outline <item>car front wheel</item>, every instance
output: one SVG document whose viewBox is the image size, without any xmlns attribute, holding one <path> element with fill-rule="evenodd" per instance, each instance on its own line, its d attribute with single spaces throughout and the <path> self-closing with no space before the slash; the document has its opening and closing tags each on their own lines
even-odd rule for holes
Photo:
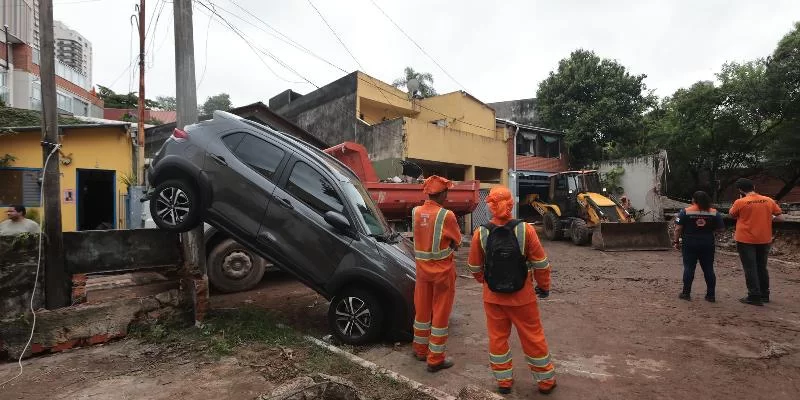
<svg viewBox="0 0 800 400">
<path fill-rule="evenodd" d="M 182 180 L 173 179 L 165 181 L 157 185 L 149 204 L 152 220 L 161 229 L 173 232 L 186 232 L 196 227 L 200 221 L 200 205 L 196 190 L 189 184 Z"/>
<path fill-rule="evenodd" d="M 328 321 L 333 334 L 343 343 L 351 345 L 362 345 L 376 340 L 381 336 L 384 317 L 384 308 L 378 297 L 369 292 L 359 288 L 346 288 L 331 301 L 328 313 Z"/>
</svg>

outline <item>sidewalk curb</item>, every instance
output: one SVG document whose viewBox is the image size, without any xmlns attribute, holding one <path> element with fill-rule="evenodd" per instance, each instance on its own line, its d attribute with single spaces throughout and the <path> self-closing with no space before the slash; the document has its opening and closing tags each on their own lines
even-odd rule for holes
<svg viewBox="0 0 800 400">
<path fill-rule="evenodd" d="M 350 361 L 360 366 L 369 370 L 372 374 L 385 376 L 393 380 L 404 384 L 410 387 L 414 390 L 418 392 L 436 399 L 447 400 L 457 400 L 457 397 L 415 381 L 409 378 L 387 369 L 367 360 L 310 336 L 303 337 L 308 341 L 331 352 L 344 357 Z"/>
</svg>

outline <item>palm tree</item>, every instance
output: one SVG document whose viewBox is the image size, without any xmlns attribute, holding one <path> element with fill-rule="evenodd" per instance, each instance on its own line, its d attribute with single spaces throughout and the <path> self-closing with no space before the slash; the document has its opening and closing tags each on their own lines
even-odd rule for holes
<svg viewBox="0 0 800 400">
<path fill-rule="evenodd" d="M 418 95 L 424 98 L 430 97 L 438 95 L 437 94 L 436 90 L 432 87 L 434 80 L 431 73 L 424 73 L 415 71 L 412 67 L 405 67 L 404 72 L 405 76 L 394 81 L 393 86 L 404 90 L 409 80 L 416 79 L 419 83 Z"/>
</svg>

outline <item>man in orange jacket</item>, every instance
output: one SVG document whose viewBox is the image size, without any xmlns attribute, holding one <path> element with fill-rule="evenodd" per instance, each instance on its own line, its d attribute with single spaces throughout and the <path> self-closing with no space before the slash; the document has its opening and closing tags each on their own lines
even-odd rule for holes
<svg viewBox="0 0 800 400">
<path fill-rule="evenodd" d="M 498 383 L 498 391 L 503 394 L 510 394 L 513 383 L 512 358 L 508 341 L 512 324 L 516 327 L 529 367 L 538 383 L 538 390 L 545 394 L 550 393 L 556 386 L 554 366 L 551 361 L 538 310 L 536 293 L 543 298 L 549 296 L 551 268 L 545 252 L 533 227 L 523 222 L 511 219 L 514 201 L 509 190 L 503 186 L 492 189 L 487 199 L 488 206 L 493 216 L 491 225 L 478 227 L 473 236 L 468 262 L 470 271 L 478 282 L 483 283 L 483 297 L 489 337 L 489 347 L 491 368 Z M 518 282 L 514 287 L 498 287 L 499 278 L 489 278 L 500 276 L 505 277 L 494 259 L 501 256 L 513 258 L 519 263 Z M 496 250 L 500 242 L 495 234 L 496 226 L 514 231 L 506 240 L 512 242 L 511 251 L 520 251 L 522 255 L 504 253 Z M 537 284 L 536 292 L 533 286 L 534 278 Z"/>
<path fill-rule="evenodd" d="M 454 362 L 444 356 L 448 334 L 449 319 L 454 300 L 456 273 L 454 254 L 461 242 L 461 234 L 454 213 L 442 207 L 447 195 L 447 191 L 454 185 L 450 180 L 434 175 L 425 180 L 423 190 L 430 198 L 421 206 L 412 209 L 412 229 L 414 237 L 416 264 L 416 282 L 414 300 L 416 312 L 414 326 L 414 337 L 413 348 L 415 356 L 421 361 L 427 360 L 428 372 L 434 372 L 452 367 Z"/>
</svg>

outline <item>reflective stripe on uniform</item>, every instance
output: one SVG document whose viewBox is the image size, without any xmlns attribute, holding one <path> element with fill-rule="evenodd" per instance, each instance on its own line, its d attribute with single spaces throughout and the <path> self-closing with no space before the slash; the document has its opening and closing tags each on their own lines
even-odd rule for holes
<svg viewBox="0 0 800 400">
<path fill-rule="evenodd" d="M 506 370 L 496 370 L 492 372 L 497 380 L 505 380 L 512 379 L 513 377 L 513 369 L 508 369 Z"/>
<path fill-rule="evenodd" d="M 526 222 L 521 222 L 516 225 L 515 230 L 515 235 L 518 241 L 519 247 L 523 256 L 525 254 L 526 236 Z"/>
<path fill-rule="evenodd" d="M 415 249 L 415 258 L 418 260 L 428 261 L 445 259 L 453 253 L 453 248 L 447 247 L 446 249 L 438 250 L 442 239 L 444 222 L 447 214 L 447 210 L 441 207 L 437 214 L 434 225 L 434 232 L 432 236 L 431 252 L 422 251 Z"/>
<path fill-rule="evenodd" d="M 432 353 L 444 353 L 446 348 L 446 345 L 442 344 L 443 345 L 439 345 L 431 343 L 430 345 L 429 343 L 429 351 Z"/>
<path fill-rule="evenodd" d="M 424 323 L 422 322 L 414 321 L 413 328 L 419 330 L 430 330 L 431 328 L 431 322 Z"/>
<path fill-rule="evenodd" d="M 549 353 L 548 355 L 538 358 L 527 356 L 526 355 L 526 360 L 528 364 L 536 367 L 543 368 L 547 366 L 551 362 Z"/>
<path fill-rule="evenodd" d="M 510 350 L 503 355 L 497 355 L 490 353 L 489 356 L 490 362 L 493 364 L 503 364 L 512 361 L 512 356 Z"/>
<path fill-rule="evenodd" d="M 479 273 L 483 271 L 483 267 L 481 266 L 477 266 L 469 264 L 467 266 L 470 272 L 474 274 L 477 273 Z"/>
<path fill-rule="evenodd" d="M 413 341 L 415 343 L 424 345 L 428 345 L 429 341 L 429 339 L 428 337 L 424 337 L 418 336 L 415 335 Z"/>
<path fill-rule="evenodd" d="M 481 246 L 485 255 L 487 243 L 488 237 L 489 232 L 488 229 L 483 226 L 479 226 L 479 234 Z"/>
<path fill-rule="evenodd" d="M 448 335 L 448 327 L 441 328 L 433 327 L 431 329 L 431 336 L 443 337 Z"/>
<path fill-rule="evenodd" d="M 553 379 L 555 375 L 555 370 L 550 370 L 552 371 L 544 372 L 533 372 L 534 378 L 538 381 L 542 381 L 546 380 Z"/>
<path fill-rule="evenodd" d="M 544 259 L 536 261 L 528 261 L 527 264 L 530 269 L 545 269 L 549 267 L 549 262 L 548 258 L 544 258 Z"/>
<path fill-rule="evenodd" d="M 416 212 L 418 207 L 413 207 L 412 210 L 411 229 L 412 236 L 414 234 L 415 228 Z"/>
</svg>

